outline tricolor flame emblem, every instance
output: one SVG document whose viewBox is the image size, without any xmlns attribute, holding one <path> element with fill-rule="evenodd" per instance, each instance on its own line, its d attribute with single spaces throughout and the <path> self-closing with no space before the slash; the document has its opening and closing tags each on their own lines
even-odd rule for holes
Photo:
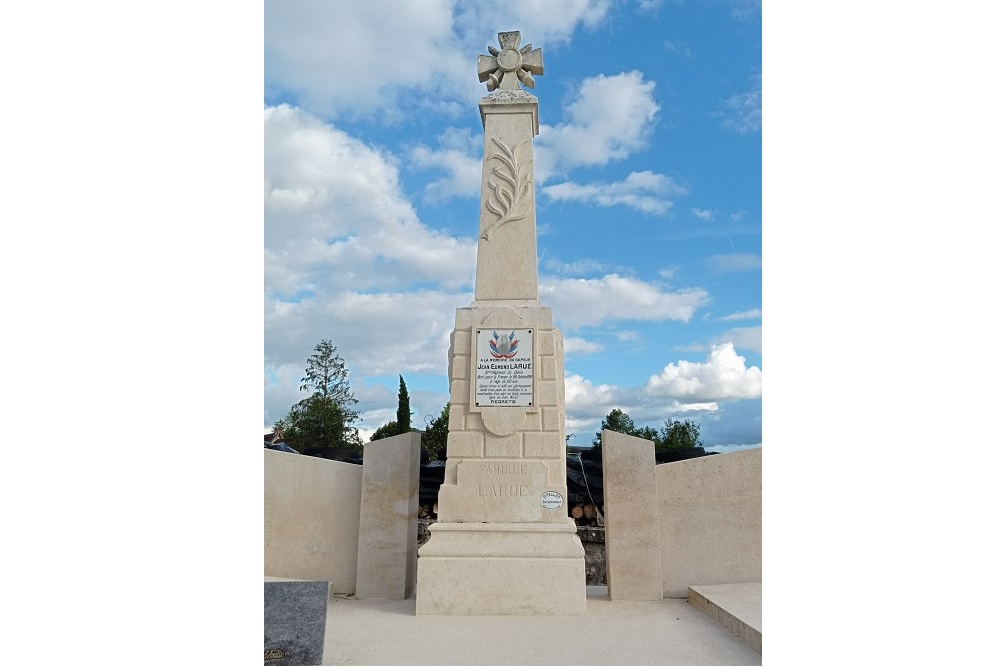
<svg viewBox="0 0 1000 667">
<path fill-rule="evenodd" d="M 492 339 L 489 344 L 490 346 L 490 354 L 497 359 L 511 359 L 516 355 L 518 342 L 513 331 L 509 335 L 505 334 L 499 334 L 494 330 Z"/>
</svg>

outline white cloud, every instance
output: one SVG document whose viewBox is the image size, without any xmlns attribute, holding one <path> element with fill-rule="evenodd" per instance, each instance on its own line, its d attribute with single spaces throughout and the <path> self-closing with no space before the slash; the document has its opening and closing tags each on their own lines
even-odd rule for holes
<svg viewBox="0 0 1000 667">
<path fill-rule="evenodd" d="M 423 225 L 402 193 L 394 158 L 297 109 L 282 105 L 264 110 L 265 172 L 264 197 L 265 227 L 265 374 L 265 419 L 279 419 L 299 397 L 297 390 L 305 360 L 322 337 L 331 339 L 352 373 L 361 375 L 415 372 L 446 373 L 448 340 L 456 308 L 469 304 L 475 265 L 475 240 L 450 237 Z M 401 291 L 416 282 L 439 285 L 438 290 Z"/>
<path fill-rule="evenodd" d="M 743 451 L 747 451 L 751 449 L 760 448 L 762 444 L 759 443 L 750 445 L 732 444 L 725 444 L 709 446 L 705 446 L 705 451 L 720 454 L 733 453 Z"/>
<path fill-rule="evenodd" d="M 741 253 L 733 253 L 712 256 L 706 259 L 709 266 L 713 269 L 720 272 L 741 272 L 758 270 L 762 268 L 762 259 L 760 255 Z"/>
<path fill-rule="evenodd" d="M 566 122 L 554 126 L 542 125 L 535 143 L 535 164 L 536 182 L 543 183 L 554 173 L 580 166 L 604 165 L 613 160 L 623 159 L 635 151 L 645 148 L 661 107 L 653 100 L 654 82 L 643 80 L 643 74 L 636 70 L 611 76 L 599 75 L 583 80 L 576 96 L 566 107 Z"/>
<path fill-rule="evenodd" d="M 470 285 L 474 275 L 475 240 L 455 238 L 433 230 L 422 224 L 400 190 L 398 174 L 393 158 L 372 148 L 300 110 L 283 105 L 264 110 L 265 173 L 264 196 L 265 226 L 265 290 L 277 298 L 289 299 L 303 290 L 312 291 L 324 285 L 350 284 L 354 289 L 387 289 L 413 280 L 436 281 L 451 289 Z"/>
<path fill-rule="evenodd" d="M 620 341 L 625 342 L 629 342 L 641 339 L 640 338 L 640 334 L 638 332 L 629 330 L 624 330 L 622 331 L 616 332 L 615 337 Z"/>
<path fill-rule="evenodd" d="M 752 310 L 743 311 L 720 317 L 719 321 L 732 321 L 750 319 L 758 319 L 762 317 L 762 313 L 761 309 L 750 309 Z"/>
<path fill-rule="evenodd" d="M 565 378 L 565 392 L 567 411 L 567 430 L 570 430 L 570 414 L 587 414 L 585 421 L 591 421 L 594 415 L 607 415 L 613 408 L 621 406 L 623 397 L 621 388 L 613 385 L 602 384 L 595 386 L 588 380 L 576 374 L 567 374 Z"/>
<path fill-rule="evenodd" d="M 597 353 L 604 350 L 605 346 L 599 343 L 593 341 L 589 341 L 579 337 L 567 337 L 564 341 L 564 352 L 566 356 L 579 356 Z"/>
<path fill-rule="evenodd" d="M 265 0 L 265 82 L 271 91 L 289 91 L 306 106 L 329 118 L 347 112 L 358 114 L 395 106 L 395 99 L 401 90 L 445 86 L 444 95 L 453 97 L 457 92 L 448 82 L 461 80 L 474 56 L 461 49 L 452 30 L 452 2 L 448 0 L 395 0 L 390 8 L 379 2 L 285 2 Z"/>
<path fill-rule="evenodd" d="M 685 194 L 687 190 L 668 177 L 648 171 L 630 173 L 623 181 L 608 183 L 592 183 L 584 185 L 568 182 L 543 187 L 541 192 L 554 201 L 573 201 L 606 207 L 621 205 L 654 215 L 665 215 L 674 203 L 664 197 Z"/>
<path fill-rule="evenodd" d="M 566 433 L 574 433 L 577 437 L 570 442 L 575 445 L 585 445 L 590 443 L 606 415 L 616 408 L 624 411 L 639 425 L 645 423 L 661 426 L 666 417 L 685 415 L 686 419 L 694 413 L 709 414 L 718 412 L 720 406 L 714 401 L 693 402 L 671 399 L 645 392 L 638 388 L 622 387 L 606 384 L 595 384 L 579 375 L 570 373 L 565 376 L 566 396 Z"/>
<path fill-rule="evenodd" d="M 572 330 L 584 326 L 593 326 L 616 320 L 637 320 L 654 321 L 671 320 L 688 321 L 696 310 L 707 302 L 708 294 L 704 289 L 694 288 L 666 291 L 659 285 L 613 274 L 595 279 L 562 279 L 542 281 L 539 286 L 539 299 L 549 305 L 558 314 L 559 326 L 566 330 Z"/>
<path fill-rule="evenodd" d="M 677 274 L 680 268 L 676 267 L 665 267 L 657 271 L 658 275 L 666 280 L 672 280 Z"/>
<path fill-rule="evenodd" d="M 396 393 L 379 386 L 365 388 L 357 378 L 368 375 L 390 375 L 416 373 L 446 375 L 448 346 L 456 308 L 468 305 L 472 298 L 471 293 L 453 295 L 434 292 L 364 294 L 330 291 L 316 298 L 294 303 L 278 302 L 265 297 L 264 335 L 265 339 L 265 373 L 275 379 L 265 382 L 265 419 L 274 420 L 284 415 L 293 403 L 301 399 L 298 388 L 306 360 L 321 338 L 331 338 L 349 371 L 349 380 L 360 402 L 356 409 L 361 413 L 396 403 Z M 440 406 L 431 405 L 429 410 L 439 410 Z"/>
<path fill-rule="evenodd" d="M 721 118 L 721 124 L 726 129 L 741 134 L 748 134 L 760 131 L 762 126 L 762 91 L 761 78 L 758 74 L 753 80 L 754 85 L 751 90 L 732 95 L 723 103 L 723 110 L 715 115 Z"/>
<path fill-rule="evenodd" d="M 737 355 L 732 342 L 712 347 L 705 363 L 683 361 L 668 364 L 660 374 L 651 376 L 643 389 L 648 395 L 703 402 L 727 399 L 750 399 L 761 397 L 761 369 L 754 367 L 746 368 L 745 357 Z"/>
<path fill-rule="evenodd" d="M 656 10 L 663 4 L 663 0 L 639 0 L 639 7 L 640 11 L 647 12 L 651 12 Z"/>
<path fill-rule="evenodd" d="M 697 208 L 693 208 L 691 213 L 700 219 L 708 221 L 714 219 L 714 212 L 709 210 L 701 209 Z"/>
<path fill-rule="evenodd" d="M 584 275 L 590 273 L 606 272 L 611 270 L 608 264 L 602 261 L 589 259 L 582 259 L 567 263 L 554 259 L 548 259 L 543 262 L 543 266 L 548 270 L 557 273 L 569 275 Z"/>
<path fill-rule="evenodd" d="M 501 4 L 488 0 L 395 0 L 390 4 L 360 0 L 283 2 L 266 0 L 264 8 L 265 92 L 269 99 L 289 95 L 325 118 L 346 114 L 354 116 L 376 113 L 394 121 L 417 108 L 455 117 L 486 92 L 475 75 L 476 57 L 497 41 L 495 27 L 521 30 L 523 44 L 530 42 L 551 50 L 568 41 L 578 27 L 595 28 L 607 18 L 611 0 L 551 0 L 540 7 L 535 0 L 509 0 Z"/>
<path fill-rule="evenodd" d="M 676 42 L 666 41 L 663 46 L 669 51 L 687 58 L 691 58 L 696 56 L 698 53 L 687 44 L 683 42 Z"/>
<path fill-rule="evenodd" d="M 611 0 L 549 0 L 541 4 L 534 0 L 506 0 L 502 3 L 489 0 L 464 0 L 456 6 L 455 25 L 460 34 L 470 36 L 484 36 L 490 40 L 482 44 L 474 43 L 474 48 L 485 49 L 487 44 L 497 46 L 495 26 L 497 30 L 520 30 L 522 37 L 522 46 L 530 43 L 543 48 L 558 48 L 560 44 L 567 42 L 579 24 L 588 29 L 597 28 L 605 19 L 611 6 Z M 485 31 L 484 26 L 491 26 Z"/>
<path fill-rule="evenodd" d="M 730 9 L 733 17 L 741 21 L 750 22 L 761 19 L 761 0 L 729 0 Z"/>
<path fill-rule="evenodd" d="M 744 327 L 731 329 L 718 336 L 715 340 L 716 344 L 721 344 L 730 343 L 737 348 L 751 350 L 757 352 L 758 354 L 762 352 L 762 326 Z"/>
<path fill-rule="evenodd" d="M 425 189 L 425 196 L 428 201 L 441 201 L 454 197 L 478 197 L 480 193 L 482 170 L 482 156 L 476 152 L 476 148 L 481 146 L 481 138 L 473 138 L 469 129 L 461 130 L 452 128 L 438 137 L 440 148 L 433 149 L 421 144 L 410 150 L 411 165 L 422 168 L 436 168 L 446 172 L 446 176 L 431 182 Z"/>
</svg>

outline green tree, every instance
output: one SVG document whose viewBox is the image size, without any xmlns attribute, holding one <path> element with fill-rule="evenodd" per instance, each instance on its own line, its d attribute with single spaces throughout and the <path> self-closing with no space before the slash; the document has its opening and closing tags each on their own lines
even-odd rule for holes
<svg viewBox="0 0 1000 667">
<path fill-rule="evenodd" d="M 595 435 L 593 442 L 593 447 L 599 449 L 602 444 L 602 431 L 606 429 L 630 435 L 634 434 L 636 429 L 633 420 L 622 409 L 614 408 L 602 422 L 601 429 Z"/>
<path fill-rule="evenodd" d="M 672 419 L 666 419 L 663 426 L 653 439 L 656 444 L 655 450 L 676 450 L 689 449 L 703 446 L 700 436 L 700 425 L 690 420 L 681 421 Z"/>
<path fill-rule="evenodd" d="M 307 360 L 305 376 L 301 380 L 300 391 L 310 391 L 309 396 L 293 406 L 286 417 L 276 422 L 275 426 L 283 429 L 286 442 L 300 452 L 315 447 L 327 447 L 357 449 L 362 446 L 357 430 L 352 424 L 359 418 L 353 407 L 357 402 L 349 385 L 345 363 L 329 340 L 323 339 L 314 349 L 314 354 Z"/>
<path fill-rule="evenodd" d="M 409 397 L 403 376 L 399 374 L 399 381 L 398 404 L 396 416 L 397 432 L 399 434 L 410 432 L 411 428 L 411 417 Z"/>
<path fill-rule="evenodd" d="M 433 419 L 428 423 L 427 427 L 422 436 L 422 445 L 428 452 L 430 460 L 442 460 L 446 458 L 448 432 L 449 428 L 450 402 L 444 406 L 438 417 Z"/>
<path fill-rule="evenodd" d="M 391 421 L 376 429 L 370 438 L 370 442 L 394 436 L 398 434 L 398 426 L 396 421 Z"/>
<path fill-rule="evenodd" d="M 391 421 L 380 427 L 372 434 L 370 441 L 373 441 L 409 432 L 412 431 L 410 406 L 408 392 L 402 375 L 399 375 L 399 381 L 398 404 L 395 421 Z"/>
<path fill-rule="evenodd" d="M 665 420 L 664 425 L 661 429 L 657 430 L 649 426 L 636 427 L 632 419 L 622 410 L 616 408 L 610 412 L 602 422 L 601 430 L 609 430 L 618 432 L 652 441 L 656 450 L 673 450 L 688 449 L 703 446 L 700 437 L 700 426 L 690 420 L 681 421 L 672 419 Z M 601 447 L 601 431 L 594 436 L 593 444 L 596 449 Z"/>
</svg>

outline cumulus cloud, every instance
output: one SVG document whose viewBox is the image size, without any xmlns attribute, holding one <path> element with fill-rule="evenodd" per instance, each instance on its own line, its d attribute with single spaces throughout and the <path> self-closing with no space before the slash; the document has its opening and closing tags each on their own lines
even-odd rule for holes
<svg viewBox="0 0 1000 667">
<path fill-rule="evenodd" d="M 697 208 L 693 208 L 691 211 L 694 216 L 702 220 L 711 221 L 714 217 L 714 212 L 710 210 L 701 209 Z"/>
<path fill-rule="evenodd" d="M 264 336 L 265 342 L 265 418 L 277 419 L 284 415 L 292 404 L 301 399 L 298 388 L 306 360 L 321 337 L 332 340 L 350 373 L 349 378 L 359 401 L 358 410 L 367 421 L 364 411 L 395 404 L 395 394 L 380 386 L 362 390 L 355 379 L 362 376 L 419 373 L 446 375 L 449 340 L 454 323 L 455 309 L 467 305 L 472 299 L 472 293 L 450 294 L 434 292 L 363 294 L 355 292 L 330 290 L 317 297 L 293 303 L 265 298 Z"/>
<path fill-rule="evenodd" d="M 462 69 L 468 69 L 468 55 L 461 50 L 452 29 L 452 3 L 448 0 L 396 0 L 390 9 L 377 2 L 286 2 L 267 0 L 264 5 L 265 91 L 290 93 L 308 107 L 329 118 L 349 111 L 357 114 L 394 106 L 396 95 L 402 90 L 444 85 L 451 80 L 462 81 Z M 436 76 L 427 76 L 432 67 Z M 453 95 L 457 92 L 450 88 L 445 91 Z"/>
<path fill-rule="evenodd" d="M 335 285 L 348 283 L 356 289 L 391 288 L 403 280 L 436 281 L 451 289 L 471 285 L 474 270 L 475 240 L 459 239 L 437 232 L 422 224 L 400 190 L 398 171 L 391 157 L 297 109 L 283 105 L 264 110 L 265 172 L 264 199 L 265 223 L 265 290 L 283 299 L 305 290 L 312 291 L 322 284 Z"/>
<path fill-rule="evenodd" d="M 484 26 L 498 26 L 503 30 L 518 29 L 522 35 L 522 46 L 530 42 L 548 48 L 556 48 L 568 41 L 579 25 L 592 30 L 604 22 L 611 6 L 611 0 L 549 0 L 542 6 L 535 0 L 506 0 L 502 3 L 489 0 L 464 0 L 456 5 L 455 23 L 456 31 L 463 36 L 485 36 L 490 40 L 483 44 L 475 43 L 474 48 L 485 49 L 487 44 L 496 46 L 496 34 L 492 29 L 484 31 Z"/>
<path fill-rule="evenodd" d="M 578 92 L 565 108 L 566 121 L 554 126 L 542 125 L 535 143 L 536 149 L 535 171 L 537 183 L 545 182 L 553 173 L 561 173 L 574 167 L 604 165 L 613 160 L 619 160 L 646 147 L 661 108 L 653 99 L 655 82 L 644 80 L 641 72 L 634 70 L 611 76 L 599 75 L 583 80 Z"/>
<path fill-rule="evenodd" d="M 732 343 L 736 348 L 754 351 L 758 354 L 762 352 L 762 326 L 754 327 L 743 327 L 731 329 L 716 337 L 715 342 L 719 344 Z"/>
<path fill-rule="evenodd" d="M 661 373 L 651 376 L 643 389 L 648 395 L 668 397 L 690 401 L 706 401 L 728 399 L 750 399 L 761 397 L 761 370 L 754 366 L 747 369 L 745 357 L 738 355 L 732 342 L 713 347 L 705 363 L 683 361 L 668 364 Z"/>
<path fill-rule="evenodd" d="M 475 264 L 475 240 L 451 237 L 424 226 L 401 191 L 394 158 L 295 108 L 282 105 L 264 110 L 265 170 L 264 199 L 265 227 L 264 272 L 265 392 L 267 416 L 279 419 L 299 397 L 296 392 L 305 361 L 321 338 L 331 338 L 352 373 L 377 375 L 419 371 L 446 374 L 448 338 L 456 308 L 469 304 Z M 415 282 L 440 285 L 436 291 L 403 291 Z"/>
<path fill-rule="evenodd" d="M 594 415 L 606 415 L 613 409 L 625 404 L 623 390 L 617 386 L 605 384 L 595 385 L 590 381 L 576 374 L 566 374 L 565 379 L 565 392 L 567 411 L 567 430 L 570 430 L 570 414 L 587 416 L 582 419 L 577 418 L 578 421 L 592 422 Z"/>
<path fill-rule="evenodd" d="M 567 182 L 543 187 L 541 192 L 553 201 L 572 201 L 606 207 L 621 205 L 646 213 L 657 215 L 665 215 L 674 203 L 665 197 L 685 194 L 687 190 L 668 177 L 648 171 L 630 173 L 623 181 L 608 183 L 591 183 L 583 185 Z"/>
<path fill-rule="evenodd" d="M 279 96 L 290 97 L 326 118 L 377 113 L 394 120 L 402 117 L 401 107 L 432 110 L 437 114 L 457 115 L 484 94 L 475 74 L 476 52 L 485 53 L 487 45 L 497 45 L 493 26 L 521 30 L 524 44 L 531 40 L 550 49 L 568 41 L 578 27 L 595 28 L 607 18 L 611 0 L 552 0 L 540 11 L 535 0 L 510 0 L 501 4 L 487 0 L 395 0 L 390 4 L 362 1 L 302 1 L 294 3 L 266 0 L 264 5 L 265 95 L 272 100 Z"/>
<path fill-rule="evenodd" d="M 597 353 L 604 350 L 605 346 L 599 343 L 578 337 L 567 337 L 564 341 L 564 352 L 566 356 L 579 356 Z"/>
<path fill-rule="evenodd" d="M 717 401 L 688 401 L 653 394 L 636 387 L 623 387 L 607 384 L 597 384 L 577 374 L 567 373 L 565 377 L 566 395 L 566 423 L 567 433 L 575 433 L 580 437 L 572 444 L 581 445 L 589 444 L 604 418 L 614 409 L 620 409 L 627 413 L 637 425 L 647 424 L 657 428 L 668 418 L 693 419 L 698 422 L 707 415 L 717 414 L 721 409 Z"/>
<path fill-rule="evenodd" d="M 437 169 L 446 172 L 444 176 L 429 183 L 425 189 L 425 198 L 429 201 L 441 201 L 454 197 L 478 197 L 480 193 L 482 169 L 481 138 L 473 138 L 469 129 L 461 130 L 452 128 L 438 137 L 439 147 L 435 148 L 419 145 L 410 150 L 411 163 L 414 167 Z"/>
<path fill-rule="evenodd" d="M 558 326 L 566 330 L 573 330 L 583 326 L 594 326 L 607 322 L 619 320 L 633 320 L 656 321 L 671 320 L 688 321 L 696 310 L 707 303 L 709 295 L 703 288 L 691 288 L 669 291 L 659 285 L 632 278 L 611 274 L 595 279 L 548 279 L 539 283 L 539 299 L 552 307 L 559 320 Z"/>
</svg>

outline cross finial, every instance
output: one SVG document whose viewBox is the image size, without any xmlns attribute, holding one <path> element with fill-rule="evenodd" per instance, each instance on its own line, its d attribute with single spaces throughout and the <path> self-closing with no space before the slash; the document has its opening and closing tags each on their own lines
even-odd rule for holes
<svg viewBox="0 0 1000 667">
<path fill-rule="evenodd" d="M 520 31 L 498 32 L 501 51 L 489 45 L 490 56 L 478 55 L 478 70 L 479 82 L 487 82 L 487 89 L 492 92 L 498 88 L 502 89 L 519 90 L 518 80 L 532 90 L 535 86 L 533 74 L 544 75 L 541 49 L 533 49 L 530 43 L 520 48 Z"/>
</svg>

